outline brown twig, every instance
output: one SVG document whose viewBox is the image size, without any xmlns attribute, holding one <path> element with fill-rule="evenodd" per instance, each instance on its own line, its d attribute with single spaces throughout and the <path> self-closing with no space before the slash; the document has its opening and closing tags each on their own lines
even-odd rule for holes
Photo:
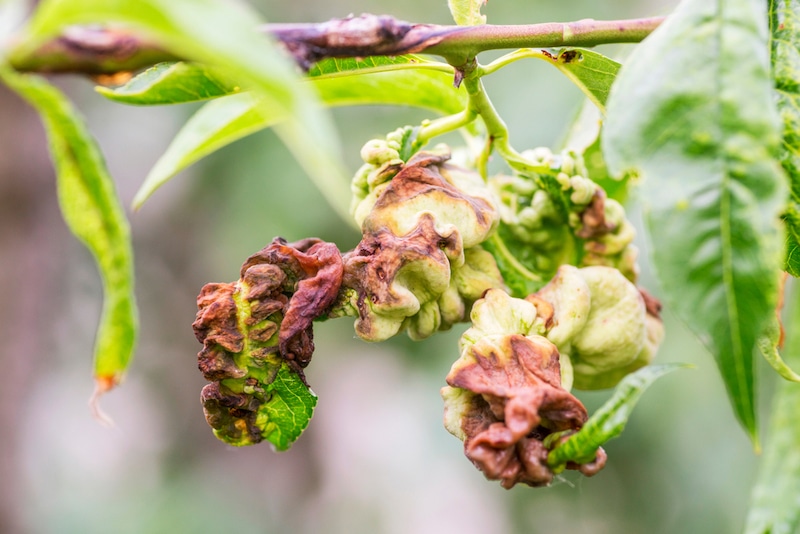
<svg viewBox="0 0 800 534">
<path fill-rule="evenodd" d="M 640 42 L 662 22 L 664 18 L 654 18 L 608 21 L 584 20 L 566 23 L 550 23 L 526 25 L 484 25 L 467 27 L 407 23 L 391 17 L 365 14 L 358 17 L 335 19 L 321 23 L 264 25 L 261 29 L 284 45 L 301 67 L 307 69 L 315 62 L 327 58 L 362 57 L 385 55 L 393 56 L 410 53 L 426 53 L 441 56 L 455 66 L 464 65 L 480 52 L 488 50 L 531 47 L 590 46 L 612 43 Z M 9 59 L 13 67 L 20 71 L 57 72 L 72 72 L 96 75 L 135 70 L 163 61 L 180 59 L 130 30 L 72 27 L 68 31 L 34 50 L 21 53 L 12 51 Z"/>
</svg>

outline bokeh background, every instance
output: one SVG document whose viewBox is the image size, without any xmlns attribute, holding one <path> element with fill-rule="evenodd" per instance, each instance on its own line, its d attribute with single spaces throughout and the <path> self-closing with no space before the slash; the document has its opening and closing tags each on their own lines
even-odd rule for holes
<svg viewBox="0 0 800 534">
<path fill-rule="evenodd" d="M 358 243 L 358 236 L 335 216 L 273 133 L 264 132 L 238 142 L 178 176 L 132 217 L 142 335 L 126 384 L 103 399 L 103 406 L 117 424 L 112 430 L 98 425 L 89 415 L 92 343 L 101 305 L 100 281 L 90 255 L 68 232 L 58 213 L 53 174 L 40 121 L 20 100 L 0 86 L 0 492 L 0 532 L 83 533 L 462 533 L 730 533 L 740 531 L 759 460 L 734 420 L 712 359 L 666 310 L 667 339 L 657 360 L 691 362 L 697 369 L 675 373 L 657 382 L 641 401 L 622 437 L 608 444 L 609 465 L 590 480 L 568 473 L 549 488 L 504 490 L 483 478 L 463 456 L 461 443 L 444 431 L 439 390 L 457 353 L 456 340 L 465 327 L 417 344 L 402 336 L 376 346 L 356 340 L 349 320 L 330 321 L 315 327 L 317 351 L 306 375 L 320 399 L 312 425 L 290 451 L 278 454 L 265 445 L 236 450 L 216 440 L 204 421 L 198 395 L 205 382 L 195 367 L 198 345 L 191 331 L 197 293 L 204 282 L 235 280 L 242 260 L 278 235 L 294 240 L 312 235 L 336 242 L 344 250 Z M 196 106 L 132 108 L 110 103 L 95 94 L 88 80 L 64 77 L 57 80 L 83 111 L 103 149 L 126 206 L 145 175 Z M 486 80 L 487 89 L 510 128 L 513 144 L 519 149 L 557 144 L 582 100 L 581 93 L 551 66 L 531 60 L 514 64 Z M 390 14 L 409 21 L 450 24 L 446 0 L 295 0 L 261 0 L 253 5 L 273 22 L 310 22 L 365 12 Z M 484 11 L 493 24 L 652 16 L 669 13 L 675 1 L 592 0 L 517 2 L 491 0 Z M 373 107 L 334 110 L 347 163 L 356 170 L 360 145 L 370 138 L 426 118 L 426 112 L 403 108 Z M 644 286 L 660 294 L 647 263 L 648 244 L 640 238 Z M 580 394 L 591 412 L 610 392 Z M 773 379 L 764 372 L 762 412 L 767 413 Z M 641 228 L 635 195 L 627 210 Z M 600 49 L 619 58 L 627 52 L 625 46 Z"/>
</svg>

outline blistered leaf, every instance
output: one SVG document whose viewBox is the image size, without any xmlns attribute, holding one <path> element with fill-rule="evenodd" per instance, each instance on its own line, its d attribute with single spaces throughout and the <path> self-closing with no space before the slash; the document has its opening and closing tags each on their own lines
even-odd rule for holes
<svg viewBox="0 0 800 534">
<path fill-rule="evenodd" d="M 486 24 L 486 16 L 480 13 L 481 8 L 486 2 L 486 0 L 448 0 L 448 6 L 456 24 L 462 26 L 470 26 Z"/>
<path fill-rule="evenodd" d="M 757 447 L 756 394 L 753 353 L 759 335 L 775 307 L 782 240 L 776 223 L 785 197 L 784 178 L 776 159 L 779 142 L 779 118 L 776 112 L 768 63 L 766 22 L 760 0 L 683 0 L 673 15 L 637 48 L 622 69 L 610 97 L 603 141 L 606 159 L 613 172 L 637 169 L 644 175 L 643 198 L 656 266 L 668 302 L 715 356 L 737 417 Z"/>
<path fill-rule="evenodd" d="M 210 102 L 193 116 L 175 138 L 151 171 L 136 196 L 134 203 L 137 208 L 158 188 L 183 169 L 225 146 L 248 135 L 277 124 L 285 119 L 286 115 L 277 109 L 266 110 L 260 105 L 254 95 L 245 93 L 238 95 L 233 95 Z M 381 104 L 415 106 L 447 114 L 458 112 L 466 106 L 466 93 L 452 88 L 452 75 L 434 70 L 396 70 L 347 76 L 332 76 L 333 69 L 328 66 L 325 74 L 310 81 L 317 89 L 324 104 L 333 106 Z M 408 59 L 398 59 L 406 64 Z"/>
<path fill-rule="evenodd" d="M 765 441 L 765 448 L 758 478 L 751 497 L 751 507 L 748 514 L 745 530 L 745 534 L 791 534 L 797 532 L 800 527 L 800 508 L 797 504 L 800 500 L 800 426 L 797 422 L 798 410 L 800 403 L 800 384 L 781 380 L 777 388 L 771 411 L 771 418 Z M 800 366 L 800 307 L 796 306 L 798 292 L 794 291 L 790 316 L 787 322 L 787 338 L 784 353 L 787 363 L 796 367 Z"/>
<path fill-rule="evenodd" d="M 41 42 L 58 34 L 70 25 L 89 24 L 122 24 L 140 30 L 177 55 L 212 66 L 232 79 L 251 88 L 258 96 L 258 108 L 266 115 L 280 114 L 286 119 L 276 128 L 278 133 L 332 206 L 348 221 L 349 191 L 335 131 L 329 116 L 320 109 L 312 89 L 301 82 L 296 73 L 296 67 L 257 30 L 260 19 L 243 5 L 217 0 L 120 0 L 113 2 L 102 0 L 48 0 L 39 5 L 26 40 L 18 49 L 38 46 Z"/>
<path fill-rule="evenodd" d="M 134 105 L 157 105 L 183 103 L 204 100 L 238 92 L 240 87 L 208 67 L 196 63 L 176 62 L 157 64 L 138 75 L 122 86 L 112 88 L 101 86 L 96 87 L 97 92 L 108 98 L 117 102 Z"/>
<path fill-rule="evenodd" d="M 56 168 L 59 203 L 64 218 L 72 233 L 85 244 L 95 258 L 103 281 L 104 295 L 103 309 L 95 344 L 94 371 L 98 392 L 104 392 L 118 384 L 130 364 L 137 330 L 137 317 L 133 285 L 133 261 L 129 228 L 121 205 L 99 149 L 79 116 L 65 97 L 40 77 L 16 74 L 0 65 L 0 78 L 32 105 L 42 117 L 48 136 L 51 154 Z"/>
<path fill-rule="evenodd" d="M 656 380 L 662 376 L 677 369 L 689 367 L 684 364 L 663 364 L 645 367 L 625 377 L 617 386 L 611 398 L 592 415 L 579 431 L 569 437 L 550 451 L 547 461 L 548 465 L 557 472 L 563 469 L 567 462 L 587 463 L 593 460 L 599 448 L 608 441 L 620 435 L 624 429 L 633 409 L 646 389 Z"/>
</svg>

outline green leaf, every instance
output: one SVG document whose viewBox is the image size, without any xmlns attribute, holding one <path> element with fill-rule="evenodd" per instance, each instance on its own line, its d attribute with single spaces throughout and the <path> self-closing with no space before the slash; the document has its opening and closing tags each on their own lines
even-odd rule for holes
<svg viewBox="0 0 800 534">
<path fill-rule="evenodd" d="M 308 425 L 317 402 L 317 398 L 294 371 L 289 368 L 284 362 L 278 371 L 274 381 L 268 389 L 272 394 L 271 398 L 262 409 L 269 421 L 266 425 L 264 436 L 279 451 L 287 450 Z"/>
<path fill-rule="evenodd" d="M 133 260 L 129 227 L 122 208 L 100 152 L 82 120 L 64 96 L 40 77 L 16 74 L 0 65 L 0 78 L 35 108 L 41 116 L 47 132 L 51 153 L 57 173 L 58 198 L 63 216 L 72 233 L 85 244 L 95 258 L 103 281 L 104 295 L 103 309 L 95 344 L 94 374 L 99 392 L 107 391 L 119 383 L 130 363 L 136 338 L 137 320 L 133 283 Z"/>
<path fill-rule="evenodd" d="M 480 13 L 480 9 L 486 2 L 486 0 L 448 0 L 448 6 L 452 16 L 457 25 L 462 26 L 470 26 L 486 24 L 486 16 Z"/>
<path fill-rule="evenodd" d="M 272 121 L 261 115 L 257 97 L 249 92 L 212 100 L 194 114 L 172 141 L 165 154 L 161 156 L 149 173 L 136 195 L 133 202 L 134 209 L 138 209 L 155 191 L 181 170 L 221 148 L 235 141 L 272 125 L 286 117 L 276 112 Z"/>
<path fill-rule="evenodd" d="M 280 123 L 285 117 L 280 111 L 266 112 L 252 95 L 244 93 L 218 99 L 207 104 L 192 117 L 178 134 L 151 171 L 134 199 L 134 206 L 138 208 L 156 190 L 183 169 L 225 146 L 248 135 Z M 323 66 L 330 75 L 311 79 L 310 83 L 316 87 L 324 104 L 332 106 L 383 104 L 415 106 L 447 114 L 455 113 L 464 109 L 467 103 L 466 92 L 452 87 L 452 74 L 430 70 L 395 70 L 384 72 L 374 72 L 349 76 L 333 76 L 329 68 Z"/>
<path fill-rule="evenodd" d="M 778 385 L 771 412 L 771 418 L 765 441 L 765 449 L 758 478 L 751 497 L 751 506 L 747 517 L 745 534 L 791 534 L 800 531 L 800 436 L 800 426 L 797 421 L 800 398 L 800 384 L 781 380 Z M 800 366 L 800 308 L 796 304 L 798 295 L 795 290 L 793 297 L 789 302 L 793 304 L 787 324 L 788 336 L 785 351 L 787 362 L 795 367 Z"/>
<path fill-rule="evenodd" d="M 737 417 L 758 448 L 755 402 L 754 349 L 766 322 L 775 312 L 782 242 L 777 223 L 785 196 L 784 177 L 776 158 L 780 137 L 768 62 L 766 21 L 761 0 L 684 0 L 670 17 L 637 48 L 621 71 L 610 95 L 603 141 L 606 160 L 613 173 L 639 169 L 644 179 L 642 195 L 657 271 L 669 304 L 715 356 Z"/>
<path fill-rule="evenodd" d="M 157 64 L 138 75 L 122 86 L 112 88 L 101 86 L 96 87 L 97 92 L 114 101 L 132 105 L 155 105 L 172 104 L 199 101 L 239 92 L 241 87 L 229 81 L 209 67 L 194 63 L 175 62 Z"/>
<path fill-rule="evenodd" d="M 773 70 L 777 103 L 783 122 L 783 142 L 780 155 L 781 163 L 789 178 L 791 189 L 791 195 L 784 219 L 787 228 L 786 259 L 785 270 L 795 277 L 800 276 L 800 85 L 797 80 L 800 75 L 800 4 L 795 0 L 771 0 L 769 7 L 769 13 Z"/>
<path fill-rule="evenodd" d="M 333 58 L 325 59 L 314 64 L 307 73 L 308 77 L 317 78 L 344 76 L 411 69 L 422 69 L 439 71 L 449 75 L 451 85 L 454 72 L 453 66 L 416 55 L 401 55 L 392 57 L 384 56 L 372 56 L 364 58 Z"/>
<path fill-rule="evenodd" d="M 537 291 L 546 284 L 547 280 L 540 274 L 535 272 L 523 263 L 525 254 L 533 247 L 527 246 L 508 236 L 508 230 L 502 223 L 497 231 L 486 241 L 481 245 L 494 257 L 504 282 L 509 289 L 512 297 L 523 298 Z"/>
<path fill-rule="evenodd" d="M 242 92 L 241 86 L 214 69 L 197 63 L 176 62 L 158 64 L 137 75 L 124 85 L 113 87 L 97 86 L 95 91 L 110 99 L 120 103 L 132 105 L 159 105 L 183 103 L 204 100 Z M 454 70 L 449 65 L 410 55 L 405 55 L 392 58 L 379 56 L 362 59 L 326 59 L 315 64 L 308 72 L 308 76 L 316 79 L 408 69 L 426 69 L 446 73 L 452 76 Z"/>
<path fill-rule="evenodd" d="M 612 85 L 616 77 L 621 65 L 617 62 L 599 53 L 590 50 L 579 48 L 565 48 L 558 50 L 553 50 L 543 55 L 564 74 L 605 114 L 605 105 Z"/>
<path fill-rule="evenodd" d="M 628 375 L 619 383 L 610 399 L 593 414 L 580 430 L 549 452 L 547 460 L 549 466 L 557 472 L 564 469 L 567 462 L 587 463 L 593 461 L 599 448 L 608 441 L 621 435 L 634 408 L 644 392 L 655 380 L 677 369 L 692 367 L 685 364 L 674 363 L 648 366 Z"/>
<path fill-rule="evenodd" d="M 295 67 L 257 29 L 260 19 L 243 5 L 216 0 L 47 0 L 40 4 L 29 30 L 29 39 L 17 48 L 22 51 L 28 46 L 34 48 L 71 25 L 90 24 L 123 24 L 143 31 L 172 53 L 213 67 L 230 79 L 235 80 L 257 92 L 260 111 L 263 115 L 282 114 L 286 119 L 276 127 L 278 133 L 330 203 L 345 220 L 349 221 L 349 180 L 339 157 L 340 151 L 333 125 L 328 115 L 321 110 L 311 87 L 300 82 Z"/>
</svg>

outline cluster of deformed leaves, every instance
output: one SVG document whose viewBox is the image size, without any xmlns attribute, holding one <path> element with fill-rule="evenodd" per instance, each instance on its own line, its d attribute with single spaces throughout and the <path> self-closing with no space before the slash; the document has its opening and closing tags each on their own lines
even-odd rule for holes
<svg viewBox="0 0 800 534">
<path fill-rule="evenodd" d="M 581 429 L 587 419 L 586 409 L 569 391 L 573 383 L 582 390 L 613 387 L 625 376 L 650 363 L 663 335 L 656 302 L 648 297 L 649 307 L 639 290 L 616 269 L 600 266 L 581 268 L 565 265 L 546 287 L 524 299 L 517 299 L 500 290 L 491 290 L 473 306 L 471 317 L 472 326 L 460 339 L 461 358 L 453 365 L 442 393 L 445 403 L 445 427 L 464 442 L 466 455 L 489 479 L 498 479 L 506 489 L 519 482 L 533 486 L 548 485 L 557 471 L 548 462 L 549 450 L 563 441 L 545 444 L 548 436 L 557 432 L 564 436 Z M 601 448 L 594 447 L 595 455 L 582 454 L 583 461 L 565 461 L 564 466 L 592 476 L 604 466 L 606 456 Z"/>
<path fill-rule="evenodd" d="M 601 265 L 617 268 L 630 280 L 635 281 L 637 276 L 636 262 L 638 251 L 632 243 L 635 234 L 633 226 L 626 218 L 624 208 L 615 200 L 607 198 L 603 189 L 590 179 L 581 155 L 567 150 L 555 155 L 548 148 L 538 148 L 524 153 L 532 162 L 549 167 L 549 172 L 493 176 L 489 182 L 499 200 L 501 222 L 496 234 L 487 244 L 503 269 L 507 284 L 515 296 L 523 297 L 538 289 L 555 274 L 560 265 L 568 264 L 578 266 Z"/>
<path fill-rule="evenodd" d="M 353 213 L 362 230 L 363 238 L 357 247 L 345 256 L 345 292 L 341 305 L 357 316 L 355 327 L 360 338 L 370 341 L 382 341 L 405 329 L 412 339 L 422 339 L 467 319 L 472 303 L 491 287 L 503 287 L 502 278 L 492 256 L 478 246 L 493 232 L 497 222 L 497 214 L 492 194 L 478 174 L 448 163 L 450 153 L 445 147 L 431 152 L 419 152 L 405 162 L 400 158 L 399 147 L 380 140 L 369 142 L 361 152 L 366 164 L 356 175 L 353 187 L 355 198 Z"/>
<path fill-rule="evenodd" d="M 588 418 L 585 406 L 562 386 L 560 358 L 557 347 L 538 333 L 544 331 L 544 322 L 531 302 L 510 297 L 502 290 L 490 290 L 485 297 L 475 304 L 471 317 L 473 326 L 460 339 L 461 357 L 453 364 L 442 392 L 445 403 L 445 427 L 454 435 L 464 441 L 465 454 L 489 479 L 500 480 L 504 488 L 512 488 L 517 482 L 535 486 L 548 485 L 554 474 L 547 464 L 548 451 L 543 442 L 551 432 L 580 429 Z M 593 474 L 602 467 L 605 457 L 601 452 L 595 462 L 581 469 L 587 474 Z"/>
<path fill-rule="evenodd" d="M 198 297 L 199 310 L 193 328 L 198 339 L 204 346 L 198 355 L 198 365 L 205 378 L 214 383 L 204 387 L 201 395 L 206 418 L 218 438 L 233 445 L 251 445 L 267 439 L 279 450 L 286 449 L 306 427 L 317 400 L 308 387 L 303 371 L 308 364 L 314 351 L 312 321 L 326 311 L 336 299 L 342 279 L 342 259 L 335 245 L 312 238 L 291 244 L 277 239 L 244 262 L 238 282 L 206 284 Z"/>
</svg>

